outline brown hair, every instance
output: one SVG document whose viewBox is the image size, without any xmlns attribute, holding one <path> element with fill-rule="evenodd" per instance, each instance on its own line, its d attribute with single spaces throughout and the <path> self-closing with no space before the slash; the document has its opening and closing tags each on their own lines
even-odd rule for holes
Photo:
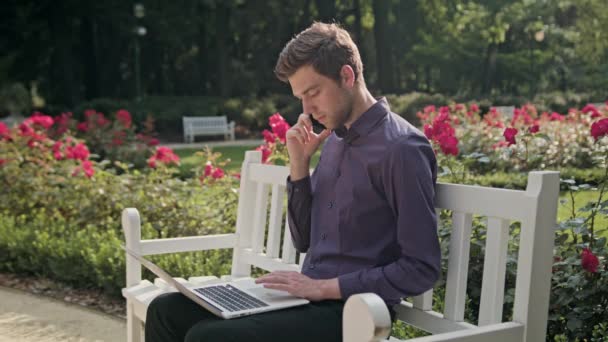
<svg viewBox="0 0 608 342">
<path fill-rule="evenodd" d="M 335 23 L 330 24 L 315 22 L 308 28 L 297 35 L 289 41 L 280 54 L 274 70 L 276 76 L 283 82 L 288 82 L 288 78 L 294 74 L 301 67 L 307 65 L 311 65 L 315 71 L 338 82 L 340 81 L 340 71 L 343 65 L 348 65 L 352 67 L 355 75 L 355 82 L 363 79 L 362 75 L 363 67 L 358 48 L 351 38 L 348 32 Z"/>
</svg>

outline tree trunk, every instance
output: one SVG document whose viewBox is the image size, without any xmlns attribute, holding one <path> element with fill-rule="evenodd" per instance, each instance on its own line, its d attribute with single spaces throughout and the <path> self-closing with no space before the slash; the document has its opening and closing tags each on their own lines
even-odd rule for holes
<svg viewBox="0 0 608 342">
<path fill-rule="evenodd" d="M 229 64 L 229 55 L 228 50 L 229 46 L 228 41 L 229 37 L 227 33 L 229 32 L 229 19 L 230 13 L 229 9 L 226 5 L 220 4 L 216 10 L 216 20 L 217 36 L 216 34 L 217 42 L 217 80 L 219 92 L 219 95 L 223 97 L 228 97 L 231 91 L 230 86 L 229 74 L 228 70 Z"/>
<path fill-rule="evenodd" d="M 95 20 L 87 13 L 82 17 L 80 30 L 81 36 L 81 55 L 84 68 L 84 75 L 85 99 L 90 100 L 99 96 L 99 78 L 97 58 L 98 54 L 97 29 Z"/>
<path fill-rule="evenodd" d="M 490 43 L 487 49 L 485 61 L 482 76 L 482 85 L 481 94 L 488 94 L 492 89 L 494 82 L 494 75 L 496 67 L 496 61 L 498 50 L 498 45 L 494 43 Z"/>
<path fill-rule="evenodd" d="M 321 21 L 327 23 L 336 21 L 336 8 L 334 0 L 316 0 L 316 6 L 319 12 L 318 19 Z"/>
<path fill-rule="evenodd" d="M 393 83 L 393 70 L 390 36 L 388 29 L 389 1 L 373 1 L 373 9 L 375 20 L 374 31 L 378 79 L 378 87 L 382 92 L 387 93 L 392 92 L 394 88 Z"/>
</svg>

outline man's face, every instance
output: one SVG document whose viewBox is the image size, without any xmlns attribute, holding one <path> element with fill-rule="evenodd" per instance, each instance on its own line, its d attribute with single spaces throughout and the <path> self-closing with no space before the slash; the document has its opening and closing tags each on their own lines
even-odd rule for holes
<svg viewBox="0 0 608 342">
<path fill-rule="evenodd" d="M 312 114 L 314 118 L 327 128 L 332 130 L 342 127 L 346 122 L 352 110 L 353 97 L 352 94 L 352 87 L 346 86 L 344 80 L 339 83 L 315 71 L 312 66 L 306 65 L 297 70 L 289 79 L 293 94 L 302 101 L 303 113 L 308 114 Z"/>
</svg>

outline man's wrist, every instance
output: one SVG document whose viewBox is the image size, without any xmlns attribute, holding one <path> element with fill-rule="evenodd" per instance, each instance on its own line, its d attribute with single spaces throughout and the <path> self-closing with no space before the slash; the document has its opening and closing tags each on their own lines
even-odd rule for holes
<svg viewBox="0 0 608 342">
<path fill-rule="evenodd" d="M 290 175 L 291 181 L 296 181 L 305 178 L 309 176 L 310 158 L 306 158 L 308 159 L 300 160 L 294 160 L 290 161 Z"/>
<path fill-rule="evenodd" d="M 339 283 L 338 278 L 319 280 L 319 287 L 321 291 L 323 299 L 333 299 L 337 300 L 342 298 L 340 291 Z"/>
</svg>

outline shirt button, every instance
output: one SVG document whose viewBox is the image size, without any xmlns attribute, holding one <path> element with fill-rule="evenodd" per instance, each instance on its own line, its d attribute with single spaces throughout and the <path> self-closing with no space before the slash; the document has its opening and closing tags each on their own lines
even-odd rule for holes
<svg viewBox="0 0 608 342">
<path fill-rule="evenodd" d="M 333 207 L 333 201 L 330 201 L 328 204 L 328 209 L 334 208 Z"/>
<path fill-rule="evenodd" d="M 300 189 L 299 188 L 295 188 L 294 192 L 295 191 L 296 192 L 300 192 Z"/>
<path fill-rule="evenodd" d="M 309 269 L 314 269 L 315 267 L 315 265 L 314 264 L 310 264 L 309 267 Z"/>
</svg>

